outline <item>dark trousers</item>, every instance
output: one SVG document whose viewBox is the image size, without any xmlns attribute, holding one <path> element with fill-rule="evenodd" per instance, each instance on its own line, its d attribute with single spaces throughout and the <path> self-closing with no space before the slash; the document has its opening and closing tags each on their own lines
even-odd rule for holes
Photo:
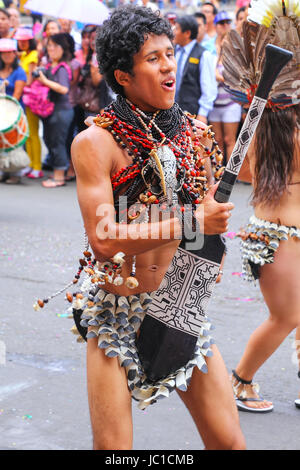
<svg viewBox="0 0 300 470">
<path fill-rule="evenodd" d="M 54 169 L 61 170 L 66 170 L 69 166 L 69 159 L 67 151 L 67 142 L 69 130 L 74 114 L 74 109 L 62 109 L 60 110 L 54 110 L 53 114 L 47 118 L 43 120 L 44 128 L 44 142 L 48 149 L 49 154 L 46 158 L 46 163 Z"/>
</svg>

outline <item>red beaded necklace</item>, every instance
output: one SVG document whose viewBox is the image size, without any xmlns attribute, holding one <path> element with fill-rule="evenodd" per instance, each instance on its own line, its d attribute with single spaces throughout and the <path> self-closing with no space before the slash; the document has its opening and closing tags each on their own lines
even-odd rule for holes
<svg viewBox="0 0 300 470">
<path fill-rule="evenodd" d="M 155 119 L 159 112 L 154 113 L 151 119 L 135 106 L 127 101 L 132 113 L 139 119 L 142 129 L 120 119 L 116 114 L 112 105 L 101 114 L 95 118 L 95 124 L 110 131 L 116 142 L 132 156 L 133 160 L 129 166 L 121 168 L 111 179 L 113 190 L 115 196 L 132 181 L 142 174 L 143 170 L 147 164 L 151 151 L 163 143 L 171 148 L 177 160 L 177 178 L 182 180 L 181 191 L 190 197 L 182 197 L 183 202 L 199 204 L 207 191 L 206 182 L 206 172 L 204 166 L 204 159 L 211 156 L 214 170 L 220 173 L 222 154 L 209 127 L 199 135 L 199 127 L 197 128 L 192 117 L 183 113 L 179 130 L 172 139 L 168 138 L 156 124 Z M 212 149 L 202 144 L 202 139 L 208 137 L 212 142 Z M 160 141 L 152 135 L 154 130 Z M 149 120 L 147 125 L 145 120 Z"/>
<path fill-rule="evenodd" d="M 131 112 L 137 116 L 142 128 L 137 127 L 126 121 L 119 118 L 116 113 L 112 104 L 102 113 L 95 118 L 95 124 L 110 131 L 116 142 L 132 156 L 132 164 L 122 168 L 110 178 L 115 198 L 125 188 L 129 189 L 124 193 L 131 196 L 137 191 L 139 201 L 145 204 L 159 203 L 159 199 L 147 188 L 147 176 L 144 171 L 150 157 L 150 153 L 160 145 L 167 145 L 172 149 L 177 161 L 177 172 L 176 176 L 179 183 L 179 196 L 183 204 L 190 203 L 195 207 L 201 202 L 207 189 L 206 184 L 206 172 L 204 166 L 204 159 L 210 157 L 215 178 L 220 178 L 223 170 L 221 166 L 223 157 L 212 132 L 210 127 L 203 129 L 197 126 L 192 116 L 182 113 L 181 123 L 177 131 L 171 138 L 161 131 L 154 120 L 159 113 L 155 112 L 150 121 L 144 113 L 129 102 Z M 35 310 L 41 308 L 51 299 L 60 294 L 73 284 L 77 284 L 83 271 L 94 277 L 96 261 L 89 250 L 89 243 L 86 236 L 85 242 L 84 257 L 79 260 L 79 267 L 72 282 L 47 298 L 38 300 L 34 306 Z M 82 294 L 77 292 L 73 293 L 67 292 L 66 297 L 68 301 L 72 302 L 74 297 L 81 298 Z M 119 265 L 111 263 L 111 275 L 119 270 Z M 211 149 L 203 144 L 202 140 L 208 138 L 212 143 Z M 135 279 L 135 260 L 134 260 L 130 279 Z M 135 219 L 135 213 L 127 214 L 133 222 Z M 154 137 L 154 131 L 160 140 Z M 184 205 L 179 209 L 184 211 Z M 144 122 L 148 119 L 149 123 Z"/>
</svg>

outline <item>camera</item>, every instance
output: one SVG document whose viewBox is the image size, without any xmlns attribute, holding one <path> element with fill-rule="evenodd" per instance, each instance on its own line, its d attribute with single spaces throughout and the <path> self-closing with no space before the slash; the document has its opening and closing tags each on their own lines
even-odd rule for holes
<svg viewBox="0 0 300 470">
<path fill-rule="evenodd" d="M 35 78 L 39 78 L 39 74 L 40 70 L 47 78 L 47 69 L 43 67 L 38 67 L 37 69 L 32 72 L 32 76 Z"/>
</svg>

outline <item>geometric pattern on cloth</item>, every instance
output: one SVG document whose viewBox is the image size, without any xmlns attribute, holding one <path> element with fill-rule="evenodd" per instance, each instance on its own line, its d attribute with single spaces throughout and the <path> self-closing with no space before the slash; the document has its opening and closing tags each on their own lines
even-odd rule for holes
<svg viewBox="0 0 300 470">
<path fill-rule="evenodd" d="M 139 402 L 138 407 L 143 410 L 149 405 L 162 398 L 167 397 L 176 388 L 186 391 L 195 366 L 203 372 L 207 372 L 205 357 L 212 356 L 211 346 L 214 342 L 208 333 L 212 328 L 207 318 L 203 319 L 202 326 L 200 330 L 193 357 L 185 366 L 164 378 L 154 382 L 147 378 L 140 361 L 136 345 L 137 333 L 148 307 L 151 303 L 153 294 L 143 293 L 126 297 L 112 294 L 100 289 L 95 294 L 95 287 L 87 277 L 82 284 L 83 299 L 75 298 L 71 308 L 81 311 L 81 325 L 90 329 L 86 338 L 98 337 L 98 347 L 104 350 L 106 356 L 118 358 L 120 366 L 125 368 L 129 388 L 132 398 Z M 93 306 L 87 306 L 93 291 Z"/>
<path fill-rule="evenodd" d="M 153 300 L 148 309 L 147 314 L 162 322 L 168 326 L 197 337 L 201 331 L 203 322 L 205 319 L 205 313 L 206 307 L 211 295 L 219 270 L 219 264 L 203 259 L 184 249 L 178 248 L 166 273 L 158 289 L 152 297 Z"/>
</svg>

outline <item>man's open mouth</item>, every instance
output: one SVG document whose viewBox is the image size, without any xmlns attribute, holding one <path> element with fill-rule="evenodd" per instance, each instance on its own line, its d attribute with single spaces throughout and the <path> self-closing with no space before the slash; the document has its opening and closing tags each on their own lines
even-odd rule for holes
<svg viewBox="0 0 300 470">
<path fill-rule="evenodd" d="M 171 91 L 175 88 L 175 79 L 169 79 L 165 81 L 162 84 L 163 88 L 167 89 Z"/>
</svg>

